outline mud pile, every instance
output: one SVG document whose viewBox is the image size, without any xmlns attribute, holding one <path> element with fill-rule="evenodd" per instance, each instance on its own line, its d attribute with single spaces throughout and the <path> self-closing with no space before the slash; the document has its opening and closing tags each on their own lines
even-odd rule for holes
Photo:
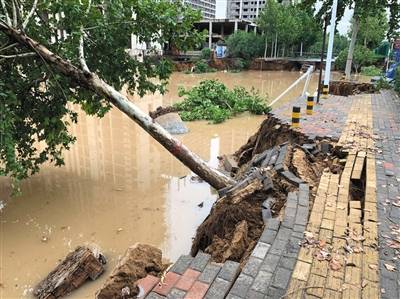
<svg viewBox="0 0 400 299">
<path fill-rule="evenodd" d="M 369 83 L 361 83 L 346 81 L 331 81 L 329 87 L 329 93 L 335 95 L 346 96 L 358 94 L 366 93 L 370 94 L 375 92 L 375 88 L 373 84 Z"/>
<path fill-rule="evenodd" d="M 199 227 L 192 245 L 191 255 L 195 255 L 199 249 L 211 254 L 214 261 L 223 262 L 228 259 L 244 263 L 252 251 L 264 228 L 265 221 L 271 217 L 279 217 L 285 204 L 288 192 L 297 190 L 300 184 L 307 183 L 310 187 L 310 200 L 313 201 L 319 179 L 325 169 L 338 173 L 343 168 L 338 164 L 339 160 L 332 152 L 333 144 L 328 140 L 310 140 L 300 132 L 291 130 L 287 124 L 281 124 L 279 120 L 269 114 L 256 134 L 250 137 L 247 143 L 240 148 L 232 157 L 223 157 L 221 164 L 238 183 L 234 186 L 219 190 L 220 197 L 214 205 L 209 216 Z"/>
</svg>

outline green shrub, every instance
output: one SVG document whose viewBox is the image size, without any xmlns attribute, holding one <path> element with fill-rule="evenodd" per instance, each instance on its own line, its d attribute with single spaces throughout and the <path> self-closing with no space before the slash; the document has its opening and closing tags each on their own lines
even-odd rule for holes
<svg viewBox="0 0 400 299">
<path fill-rule="evenodd" d="M 396 90 L 399 94 L 400 92 L 400 65 L 396 70 L 396 74 L 394 80 L 394 86 L 395 92 Z"/>
<path fill-rule="evenodd" d="M 238 31 L 232 35 L 230 35 L 226 42 L 227 44 L 228 53 L 230 57 L 238 58 L 242 58 L 246 60 L 250 60 L 257 57 L 261 57 L 264 53 L 265 41 L 263 36 L 254 34 L 253 32 Z"/>
<path fill-rule="evenodd" d="M 182 89 L 179 90 L 179 97 L 186 97 L 183 101 L 174 105 L 180 112 L 182 119 L 186 121 L 199 120 L 208 120 L 214 123 L 220 123 L 233 116 L 244 111 L 248 111 L 254 114 L 263 114 L 271 111 L 264 98 L 262 98 L 258 92 L 253 89 L 249 92 L 244 87 L 236 87 L 231 91 L 222 83 L 216 80 L 205 80 L 200 82 L 199 86 L 194 87 L 188 90 Z"/>
<path fill-rule="evenodd" d="M 390 89 L 391 87 L 391 86 L 387 80 L 385 78 L 381 77 L 377 82 L 376 86 L 376 90 L 378 90 L 378 91 L 382 89 Z"/>
<path fill-rule="evenodd" d="M 211 49 L 209 48 L 203 48 L 201 51 L 201 59 L 203 59 L 207 60 L 211 58 Z"/>
<path fill-rule="evenodd" d="M 367 76 L 377 76 L 381 75 L 382 71 L 381 69 L 373 65 L 369 66 L 367 66 L 361 67 L 361 74 Z"/>
<path fill-rule="evenodd" d="M 374 64 L 376 62 L 378 58 L 374 53 L 374 52 L 363 46 L 359 45 L 358 44 L 355 48 L 353 56 L 353 61 L 352 68 L 357 72 L 359 72 L 360 68 L 364 66 L 370 66 Z M 341 51 L 335 61 L 335 65 L 337 69 L 344 70 L 346 65 L 348 50 L 349 49 L 346 49 Z"/>
<path fill-rule="evenodd" d="M 194 67 L 194 72 L 197 73 L 203 73 L 213 72 L 217 71 L 213 68 L 209 67 L 207 61 L 206 61 L 202 59 L 197 61 L 196 60 Z"/>
</svg>

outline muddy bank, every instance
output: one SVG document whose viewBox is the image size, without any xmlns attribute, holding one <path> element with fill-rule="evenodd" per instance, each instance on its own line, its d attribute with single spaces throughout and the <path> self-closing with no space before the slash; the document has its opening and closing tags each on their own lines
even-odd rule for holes
<svg viewBox="0 0 400 299">
<path fill-rule="evenodd" d="M 199 227 L 192 245 L 191 254 L 195 255 L 199 249 L 211 254 L 214 261 L 223 262 L 228 259 L 244 263 L 252 251 L 264 228 L 266 217 L 280 217 L 286 202 L 287 194 L 298 189 L 300 183 L 307 183 L 310 187 L 310 207 L 312 204 L 319 179 L 326 167 L 333 172 L 341 172 L 341 167 L 331 151 L 332 147 L 330 140 L 312 141 L 298 131 L 292 131 L 288 125 L 281 124 L 279 120 L 269 115 L 261 125 L 257 133 L 250 137 L 247 143 L 240 148 L 231 158 L 237 163 L 237 167 L 232 167 L 230 173 L 238 182 L 244 192 L 238 191 L 233 195 L 219 191 L 221 196 L 214 205 L 209 216 Z M 257 185 L 258 172 L 263 173 L 260 180 L 261 184 Z"/>
<path fill-rule="evenodd" d="M 365 93 L 369 94 L 374 93 L 376 91 L 374 86 L 370 83 L 361 83 L 346 81 L 331 81 L 330 84 L 329 89 L 329 93 L 335 95 L 346 96 Z"/>
</svg>

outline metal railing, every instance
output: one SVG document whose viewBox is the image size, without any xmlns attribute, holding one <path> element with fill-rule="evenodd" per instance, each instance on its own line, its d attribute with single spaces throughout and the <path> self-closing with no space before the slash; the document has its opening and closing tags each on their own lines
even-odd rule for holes
<svg viewBox="0 0 400 299">
<path fill-rule="evenodd" d="M 276 103 L 277 102 L 291 90 L 304 79 L 306 79 L 305 82 L 303 90 L 301 95 L 302 97 L 306 95 L 313 70 L 314 70 L 314 66 L 311 65 L 303 75 L 302 75 L 294 82 L 283 92 L 269 104 L 270 107 Z"/>
</svg>

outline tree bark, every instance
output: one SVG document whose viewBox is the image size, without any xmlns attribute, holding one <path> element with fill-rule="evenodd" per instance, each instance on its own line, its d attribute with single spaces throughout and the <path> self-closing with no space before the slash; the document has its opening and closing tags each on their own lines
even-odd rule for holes
<svg viewBox="0 0 400 299">
<path fill-rule="evenodd" d="M 148 115 L 141 110 L 124 96 L 109 85 L 100 78 L 95 73 L 84 71 L 57 55 L 22 32 L 0 22 L 0 30 L 20 44 L 30 48 L 41 56 L 46 62 L 54 67 L 63 74 L 73 79 L 79 85 L 92 91 L 105 98 L 139 125 L 172 154 L 196 174 L 216 189 L 220 189 L 226 187 L 235 183 L 235 181 L 217 170 L 212 168 L 203 160 L 170 134 L 158 124 Z"/>
<path fill-rule="evenodd" d="M 354 20 L 352 33 L 351 40 L 348 53 L 346 64 L 345 72 L 345 76 L 346 80 L 350 80 L 351 78 L 351 73 L 353 57 L 355 46 L 357 35 L 359 30 L 360 22 L 358 16 L 354 16 L 353 18 Z"/>
<path fill-rule="evenodd" d="M 67 256 L 52 272 L 50 272 L 46 278 L 38 284 L 34 291 L 35 296 L 40 299 L 53 299 L 65 296 L 74 290 L 79 287 L 89 279 L 94 280 L 104 272 L 103 262 L 105 261 L 104 257 L 98 252 L 95 252 L 89 248 L 80 246 L 70 253 Z"/>
</svg>

